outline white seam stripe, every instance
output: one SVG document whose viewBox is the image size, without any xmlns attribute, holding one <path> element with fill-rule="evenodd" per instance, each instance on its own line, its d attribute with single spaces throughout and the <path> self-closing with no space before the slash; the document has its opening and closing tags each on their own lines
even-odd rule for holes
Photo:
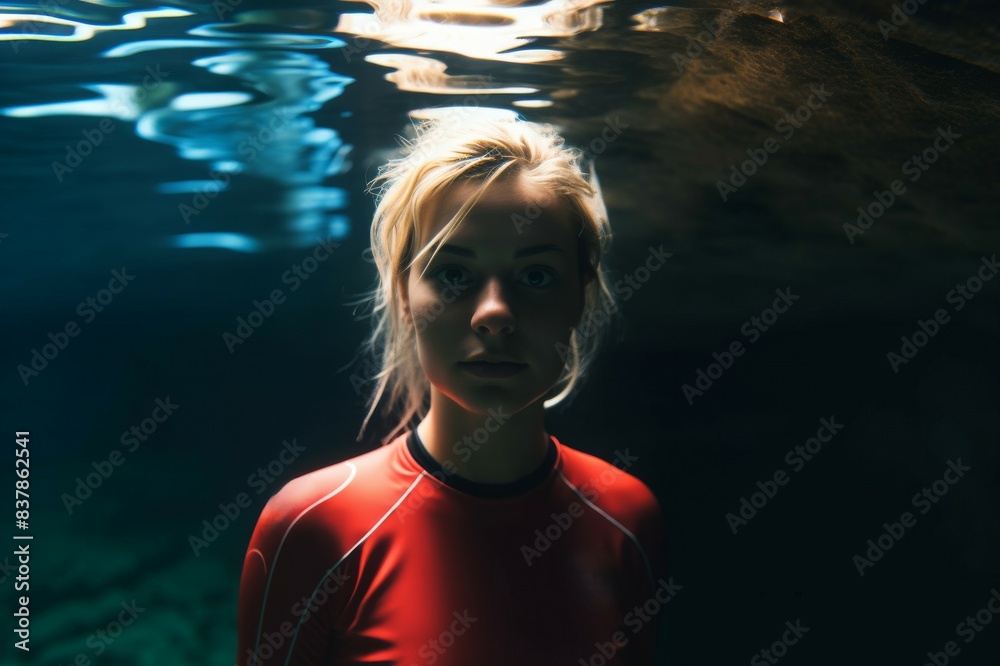
<svg viewBox="0 0 1000 666">
<path fill-rule="evenodd" d="M 268 576 L 261 604 L 261 613 L 258 625 L 258 631 L 254 646 L 254 656 L 258 651 L 266 605 L 267 598 L 271 581 L 276 567 L 277 560 L 284 542 L 295 523 L 304 515 L 313 508 L 342 491 L 354 478 L 357 472 L 356 466 L 352 462 L 347 462 L 348 467 L 352 470 L 349 476 L 339 487 L 301 511 L 289 525 L 282 537 L 275 552 L 270 572 Z"/>
<path fill-rule="evenodd" d="M 638 549 L 646 568 L 647 573 L 652 589 L 656 587 L 651 566 L 645 551 L 635 536 L 625 527 L 602 509 L 594 504 L 581 493 L 560 471 L 559 475 L 563 482 L 573 490 L 585 502 L 592 507 L 618 528 L 631 539 Z"/>
<path fill-rule="evenodd" d="M 312 604 L 313 599 L 323 583 L 330 575 L 335 570 L 376 530 L 411 492 L 420 480 L 426 476 L 430 478 L 423 470 L 409 487 L 394 504 L 360 540 L 353 546 L 346 553 L 334 566 L 330 568 L 317 584 L 309 598 L 305 608 L 308 609 Z M 296 630 L 291 639 L 285 665 L 288 666 L 290 660 L 293 652 L 295 642 L 305 616 L 303 612 L 296 627 Z"/>
</svg>

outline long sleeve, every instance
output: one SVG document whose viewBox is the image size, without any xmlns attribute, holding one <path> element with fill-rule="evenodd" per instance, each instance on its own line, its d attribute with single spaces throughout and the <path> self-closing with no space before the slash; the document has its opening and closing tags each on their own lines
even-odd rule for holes
<svg viewBox="0 0 1000 666">
<path fill-rule="evenodd" d="M 308 666 L 331 663 L 334 621 L 347 593 L 345 575 L 334 567 L 338 563 L 335 540 L 323 526 L 307 501 L 309 493 L 296 490 L 296 482 L 292 482 L 271 498 L 261 513 L 246 552 L 240 585 L 238 611 L 237 666 Z"/>
<path fill-rule="evenodd" d="M 654 655 L 657 642 L 657 636 L 665 611 L 665 607 L 680 588 L 667 575 L 665 553 L 665 534 L 661 508 L 655 496 L 644 487 L 640 494 L 645 500 L 637 504 L 638 512 L 634 535 L 640 547 L 631 550 L 623 563 L 635 590 L 634 605 L 630 606 L 624 618 L 625 630 L 628 646 L 625 652 L 628 664 L 644 665 L 656 663 Z"/>
</svg>

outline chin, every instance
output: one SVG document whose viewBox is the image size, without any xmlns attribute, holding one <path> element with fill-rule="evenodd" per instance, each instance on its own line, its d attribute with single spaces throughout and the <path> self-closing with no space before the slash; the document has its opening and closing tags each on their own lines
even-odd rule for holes
<svg viewBox="0 0 1000 666">
<path fill-rule="evenodd" d="M 520 411 L 534 402 L 522 387 L 512 387 L 495 384 L 472 387 L 467 386 L 457 387 L 438 387 L 438 390 L 467 412 L 481 415 L 485 418 L 494 414 L 498 408 L 502 407 L 505 413 L 512 414 Z"/>
</svg>

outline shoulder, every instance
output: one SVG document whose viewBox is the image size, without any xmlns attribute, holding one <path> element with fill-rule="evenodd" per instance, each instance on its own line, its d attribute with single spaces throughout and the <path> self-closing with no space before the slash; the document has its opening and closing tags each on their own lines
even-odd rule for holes
<svg viewBox="0 0 1000 666">
<path fill-rule="evenodd" d="M 615 518 L 637 525 L 642 524 L 650 528 L 661 520 L 661 509 L 659 501 L 648 485 L 632 473 L 640 459 L 626 447 L 616 449 L 610 461 L 562 444 L 563 472 L 566 482 L 573 486 L 584 498 Z"/>
<path fill-rule="evenodd" d="M 633 571 L 647 571 L 651 584 L 665 569 L 666 532 L 661 505 L 653 491 L 640 479 L 630 472 L 638 468 L 641 460 L 626 447 L 616 449 L 608 461 L 563 445 L 563 475 L 565 482 L 571 485 L 585 503 L 596 509 L 617 530 L 622 530 L 637 547 L 626 558 Z"/>
<path fill-rule="evenodd" d="M 298 537 L 315 541 L 333 539 L 339 542 L 338 533 L 346 538 L 354 522 L 364 523 L 365 519 L 363 508 L 356 500 L 359 492 L 370 492 L 381 480 L 387 467 L 384 463 L 390 453 L 389 446 L 380 448 L 310 472 L 290 480 L 271 496 L 260 514 L 257 529 L 276 538 Z"/>
</svg>

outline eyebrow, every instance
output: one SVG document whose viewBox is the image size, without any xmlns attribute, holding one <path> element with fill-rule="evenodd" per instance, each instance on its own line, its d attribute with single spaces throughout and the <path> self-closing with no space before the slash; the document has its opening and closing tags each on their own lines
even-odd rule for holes
<svg viewBox="0 0 1000 666">
<path fill-rule="evenodd" d="M 522 248 L 515 253 L 514 258 L 519 259 L 525 257 L 554 251 L 568 254 L 566 250 L 554 244 L 540 244 Z M 476 256 L 473 250 L 449 244 L 445 244 L 440 247 L 439 252 L 446 253 L 471 258 L 475 258 Z"/>
</svg>

